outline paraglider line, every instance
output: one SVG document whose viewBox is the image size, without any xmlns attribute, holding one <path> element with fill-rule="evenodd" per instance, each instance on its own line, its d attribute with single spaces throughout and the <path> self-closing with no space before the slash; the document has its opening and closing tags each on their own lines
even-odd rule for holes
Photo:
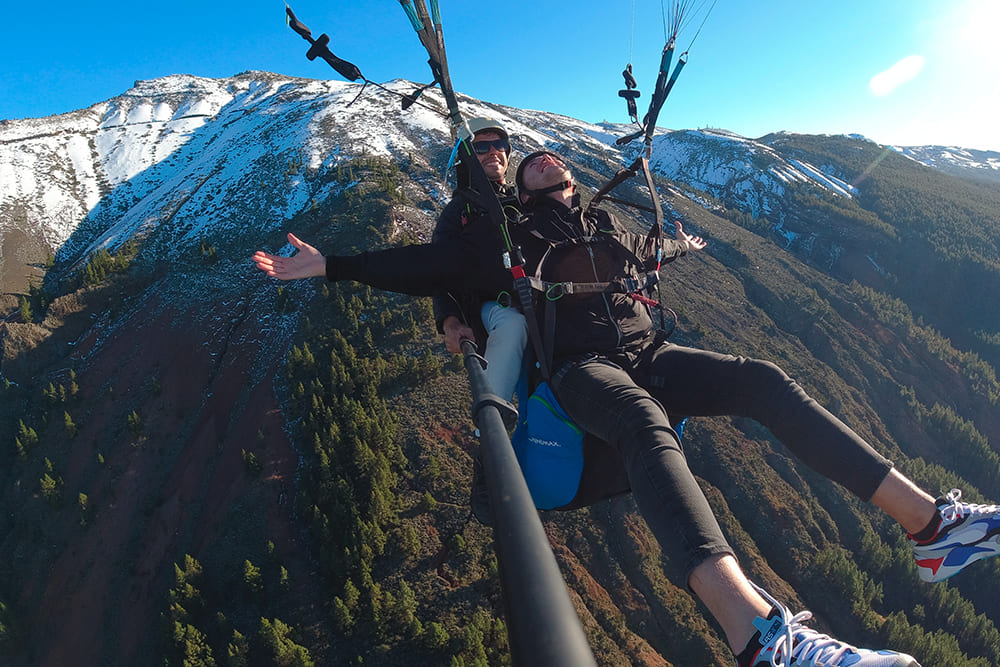
<svg viewBox="0 0 1000 667">
<path fill-rule="evenodd" d="M 700 24 L 687 49 L 681 57 L 685 56 L 692 46 L 702 30 L 702 29 L 707 21 L 709 16 L 714 8 L 717 0 L 713 0 L 712 4 L 707 11 L 704 16 Z"/>
</svg>

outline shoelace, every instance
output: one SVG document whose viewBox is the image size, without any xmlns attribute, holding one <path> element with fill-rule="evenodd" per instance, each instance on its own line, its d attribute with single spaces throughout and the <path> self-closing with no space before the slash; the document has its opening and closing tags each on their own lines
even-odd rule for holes
<svg viewBox="0 0 1000 667">
<path fill-rule="evenodd" d="M 997 505 L 985 505 L 959 502 L 962 494 L 961 489 L 952 489 L 945 497 L 950 503 L 939 508 L 942 518 L 948 521 L 952 521 L 958 518 L 968 515 L 974 515 L 992 513 L 997 513 L 1000 509 Z"/>
<path fill-rule="evenodd" d="M 858 652 L 855 647 L 821 633 L 802 624 L 813 617 L 812 612 L 804 611 L 791 615 L 791 611 L 754 583 L 750 582 L 757 591 L 779 611 L 783 624 L 783 631 L 774 641 L 770 661 L 772 667 L 786 667 L 793 664 L 797 665 L 818 664 L 830 665 L 835 663 L 830 661 L 839 660 L 848 652 Z"/>
<path fill-rule="evenodd" d="M 826 665 L 835 664 L 847 653 L 857 651 L 854 647 L 801 624 L 805 620 L 812 618 L 812 613 L 808 611 L 802 611 L 788 619 L 785 633 L 780 638 L 775 647 L 772 663 L 775 667 L 781 667 L 777 662 L 779 649 L 784 651 L 785 647 L 791 647 L 789 653 L 790 662 L 779 664 L 796 665 L 821 664 Z"/>
</svg>

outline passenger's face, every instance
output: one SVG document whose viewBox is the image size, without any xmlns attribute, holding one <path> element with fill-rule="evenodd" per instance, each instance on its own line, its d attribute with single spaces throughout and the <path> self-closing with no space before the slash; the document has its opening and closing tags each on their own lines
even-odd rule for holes
<svg viewBox="0 0 1000 667">
<path fill-rule="evenodd" d="M 537 190 L 572 179 L 572 175 L 566 164 L 558 157 L 546 153 L 531 160 L 524 168 L 523 173 L 524 185 L 530 190 Z"/>
<path fill-rule="evenodd" d="M 484 169 L 488 178 L 493 181 L 504 181 L 506 172 L 508 165 L 508 155 L 505 151 L 491 145 L 490 148 L 486 153 L 477 153 L 476 155 Z M 504 139 L 501 135 L 495 132 L 489 131 L 484 131 L 474 135 L 473 142 L 490 142 Z"/>
</svg>

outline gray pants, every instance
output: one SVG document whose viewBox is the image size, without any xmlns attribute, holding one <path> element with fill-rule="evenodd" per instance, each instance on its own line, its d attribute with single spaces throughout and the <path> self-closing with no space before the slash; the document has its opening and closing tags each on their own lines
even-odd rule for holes
<svg viewBox="0 0 1000 667">
<path fill-rule="evenodd" d="M 481 310 L 481 318 L 488 335 L 488 340 L 484 354 L 487 364 L 485 372 L 488 383 L 495 394 L 508 401 L 512 400 L 522 369 L 522 361 L 528 338 L 527 326 L 524 316 L 515 308 L 503 306 L 495 301 L 483 303 Z"/>
</svg>

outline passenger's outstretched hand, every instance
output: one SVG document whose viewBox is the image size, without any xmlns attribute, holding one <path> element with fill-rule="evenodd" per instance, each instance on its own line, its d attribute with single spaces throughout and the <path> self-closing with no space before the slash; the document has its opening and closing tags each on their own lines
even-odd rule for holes
<svg viewBox="0 0 1000 667">
<path fill-rule="evenodd" d="M 699 236 L 690 235 L 684 232 L 682 224 L 678 219 L 674 223 L 676 227 L 675 239 L 687 241 L 690 250 L 698 250 L 702 249 L 706 246 L 706 242 Z"/>
<path fill-rule="evenodd" d="M 287 236 L 289 243 L 297 249 L 297 253 L 289 257 L 285 257 L 261 251 L 257 251 L 252 258 L 258 269 L 262 270 L 270 276 L 282 280 L 291 280 L 304 278 L 325 276 L 326 258 L 315 248 L 299 239 L 290 232 Z"/>
</svg>

